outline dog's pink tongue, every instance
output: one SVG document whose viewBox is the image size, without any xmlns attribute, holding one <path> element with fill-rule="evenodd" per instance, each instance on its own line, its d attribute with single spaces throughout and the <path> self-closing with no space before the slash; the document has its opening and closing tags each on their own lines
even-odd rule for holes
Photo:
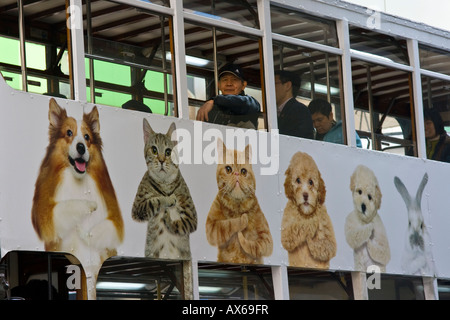
<svg viewBox="0 0 450 320">
<path fill-rule="evenodd" d="M 77 170 L 81 172 L 85 172 L 86 168 L 86 162 L 83 162 L 75 161 L 75 163 Z"/>
</svg>

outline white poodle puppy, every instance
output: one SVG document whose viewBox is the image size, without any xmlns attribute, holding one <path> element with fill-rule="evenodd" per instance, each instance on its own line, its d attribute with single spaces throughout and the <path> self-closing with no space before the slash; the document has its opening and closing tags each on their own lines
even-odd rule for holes
<svg viewBox="0 0 450 320">
<path fill-rule="evenodd" d="M 350 189 L 352 193 L 354 209 L 346 218 L 345 227 L 345 232 L 346 240 L 349 245 L 354 251 L 354 264 L 355 270 L 366 272 L 368 266 L 374 265 L 379 267 L 381 272 L 386 272 L 386 266 L 390 259 L 390 249 L 384 225 L 378 213 L 381 203 L 382 194 L 376 177 L 372 170 L 365 166 L 359 164 L 352 175 L 350 181 Z"/>
</svg>

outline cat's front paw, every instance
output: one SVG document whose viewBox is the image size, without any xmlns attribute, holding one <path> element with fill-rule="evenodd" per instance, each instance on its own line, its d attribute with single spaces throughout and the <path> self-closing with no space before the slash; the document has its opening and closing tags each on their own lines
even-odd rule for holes
<svg viewBox="0 0 450 320">
<path fill-rule="evenodd" d="M 247 214 L 243 214 L 240 219 L 240 231 L 245 230 L 243 229 L 247 228 L 248 224 L 248 216 Z"/>
<path fill-rule="evenodd" d="M 168 198 L 167 196 L 167 207 L 172 207 L 176 206 L 177 202 L 177 198 L 175 194 L 171 194 Z"/>
</svg>

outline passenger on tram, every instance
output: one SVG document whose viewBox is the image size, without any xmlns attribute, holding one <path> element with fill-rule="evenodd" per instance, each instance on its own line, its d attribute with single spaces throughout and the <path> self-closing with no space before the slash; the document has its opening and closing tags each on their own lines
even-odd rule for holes
<svg viewBox="0 0 450 320">
<path fill-rule="evenodd" d="M 258 118 L 260 110 L 260 103 L 253 97 L 245 94 L 244 90 L 247 84 L 241 67 L 235 64 L 227 64 L 219 71 L 218 82 L 218 89 L 222 93 L 209 99 L 203 106 L 199 108 L 197 115 L 196 120 L 205 121 L 212 123 L 245 128 L 258 129 Z"/>
<path fill-rule="evenodd" d="M 275 73 L 275 85 L 278 125 L 279 133 L 281 134 L 305 138 L 314 139 L 314 130 L 311 115 L 307 107 L 296 99 L 300 86 L 301 81 L 299 76 L 292 72 L 284 70 L 277 70 Z"/>
<path fill-rule="evenodd" d="M 343 130 L 342 125 L 342 121 L 335 121 L 334 118 L 331 105 L 328 101 L 321 99 L 313 99 L 308 106 L 311 113 L 314 127 L 316 131 L 315 134 L 315 139 L 340 144 L 344 144 Z M 356 139 L 356 145 L 358 148 L 362 148 L 362 144 L 359 136 L 355 131 Z"/>
<path fill-rule="evenodd" d="M 450 162 L 450 137 L 445 130 L 443 121 L 438 111 L 434 109 L 424 109 L 424 122 L 425 130 L 426 146 L 427 158 L 429 159 L 446 162 Z"/>
</svg>

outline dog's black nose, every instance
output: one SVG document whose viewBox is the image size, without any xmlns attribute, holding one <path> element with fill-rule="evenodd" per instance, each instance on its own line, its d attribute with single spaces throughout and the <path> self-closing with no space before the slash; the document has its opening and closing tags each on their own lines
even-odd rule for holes
<svg viewBox="0 0 450 320">
<path fill-rule="evenodd" d="M 366 210 L 366 205 L 364 203 L 361 205 L 361 209 L 364 214 Z"/>
<path fill-rule="evenodd" d="M 84 155 L 85 151 L 86 153 L 85 145 L 82 143 L 77 143 L 77 144 L 76 148 L 78 152 L 80 155 Z"/>
</svg>

